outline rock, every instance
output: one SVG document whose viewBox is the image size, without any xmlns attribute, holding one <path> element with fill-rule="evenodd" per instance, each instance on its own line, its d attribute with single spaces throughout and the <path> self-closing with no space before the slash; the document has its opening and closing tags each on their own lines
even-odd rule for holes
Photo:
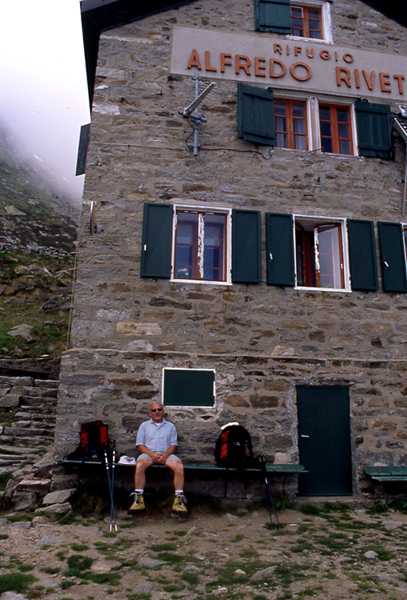
<svg viewBox="0 0 407 600">
<path fill-rule="evenodd" d="M 49 466 L 53 466 L 54 462 L 53 452 L 47 452 L 38 462 L 34 463 L 34 467 L 37 468 L 41 468 Z"/>
<path fill-rule="evenodd" d="M 62 541 L 64 539 L 61 537 L 59 537 L 48 534 L 46 534 L 36 543 L 39 545 L 49 545 L 56 544 Z"/>
<path fill-rule="evenodd" d="M 17 408 L 19 405 L 20 400 L 20 396 L 15 394 L 8 394 L 0 398 L 0 407 L 2 408 L 6 408 L 10 409 Z"/>
<path fill-rule="evenodd" d="M 45 493 L 49 490 L 51 483 L 51 479 L 38 479 L 32 478 L 34 479 L 24 479 L 20 481 L 17 487 L 18 491 L 23 490 L 35 492 L 41 492 Z"/>
<path fill-rule="evenodd" d="M 379 554 L 374 551 L 367 551 L 363 556 L 368 559 L 377 559 Z"/>
<path fill-rule="evenodd" d="M 140 566 L 150 568 L 152 568 L 166 564 L 165 561 L 163 561 L 156 559 L 151 559 L 149 560 L 141 561 Z"/>
<path fill-rule="evenodd" d="M 58 491 L 52 492 L 46 495 L 43 500 L 43 504 L 46 505 L 57 504 L 61 504 L 68 501 L 76 492 L 76 488 L 69 488 L 69 489 Z"/>
<path fill-rule="evenodd" d="M 25 342 L 31 343 L 35 341 L 35 338 L 33 337 L 34 327 L 27 324 L 21 324 L 12 328 L 7 334 L 12 337 L 18 337 L 22 338 Z"/>
<path fill-rule="evenodd" d="M 10 591 L 9 591 L 2 594 L 1 593 L 0 600 L 27 600 L 27 597 L 21 594 L 18 594 L 14 592 Z"/>
<path fill-rule="evenodd" d="M 15 491 L 12 496 L 11 501 L 15 510 L 20 511 L 26 510 L 32 508 L 35 503 L 36 505 L 37 499 L 37 494 L 33 492 L 21 492 Z"/>
<path fill-rule="evenodd" d="M 251 578 L 252 581 L 258 581 L 264 578 L 270 577 L 275 571 L 276 570 L 276 566 L 273 566 L 257 571 Z"/>
<path fill-rule="evenodd" d="M 108 573 L 114 568 L 119 566 L 120 564 L 119 562 L 115 561 L 98 560 L 93 563 L 91 567 L 91 571 L 99 573 Z"/>
<path fill-rule="evenodd" d="M 31 528 L 31 521 L 16 521 L 18 522 L 13 522 L 9 524 L 10 528 L 17 530 L 27 530 Z"/>
<path fill-rule="evenodd" d="M 228 594 L 228 588 L 224 587 L 220 587 L 212 592 L 214 596 L 219 596 L 223 595 Z"/>
<path fill-rule="evenodd" d="M 235 575 L 242 576 L 246 575 L 246 572 L 241 569 L 236 569 L 234 573 Z"/>
<path fill-rule="evenodd" d="M 36 514 L 44 514 L 42 513 L 51 514 L 65 514 L 69 513 L 72 509 L 72 508 L 69 502 L 65 502 L 65 503 L 58 504 L 54 504 L 36 509 Z"/>
<path fill-rule="evenodd" d="M 14 492 L 18 485 L 20 481 L 20 479 L 10 479 L 7 483 L 6 485 L 4 494 L 6 499 L 9 500 L 12 498 Z"/>
<path fill-rule="evenodd" d="M 144 595 L 151 594 L 152 590 L 153 592 L 154 585 L 152 584 L 142 584 L 144 585 L 140 585 L 134 589 L 134 594 L 137 595 Z"/>
</svg>

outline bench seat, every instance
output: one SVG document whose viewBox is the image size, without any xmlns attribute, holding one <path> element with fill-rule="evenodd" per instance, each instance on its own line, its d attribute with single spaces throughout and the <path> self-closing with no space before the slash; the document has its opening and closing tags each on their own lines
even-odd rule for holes
<svg viewBox="0 0 407 600">
<path fill-rule="evenodd" d="M 184 462 L 184 468 L 187 470 L 222 472 L 237 472 L 241 471 L 248 472 L 257 472 L 261 471 L 260 467 L 253 467 L 245 469 L 238 469 L 234 468 L 218 467 L 215 463 L 195 462 Z M 274 464 L 266 463 L 266 469 L 267 473 L 278 475 L 299 474 L 307 472 L 302 464 Z M 101 461 L 87 461 L 63 459 L 57 462 L 61 465 L 104 465 L 105 463 Z M 135 464 L 126 464 L 116 463 L 115 467 L 134 468 Z M 161 468 L 165 465 L 155 465 L 157 464 L 151 466 Z"/>
<path fill-rule="evenodd" d="M 373 480 L 383 483 L 388 482 L 407 482 L 407 466 L 380 466 L 378 467 L 364 467 L 363 472 L 369 477 Z"/>
</svg>

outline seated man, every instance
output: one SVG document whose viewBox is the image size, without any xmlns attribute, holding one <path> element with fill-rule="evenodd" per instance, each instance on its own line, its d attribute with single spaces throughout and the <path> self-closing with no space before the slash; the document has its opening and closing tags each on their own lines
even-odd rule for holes
<svg viewBox="0 0 407 600">
<path fill-rule="evenodd" d="M 165 465 L 173 471 L 174 476 L 175 499 L 172 509 L 173 513 L 183 517 L 188 516 L 183 490 L 184 484 L 184 470 L 182 462 L 174 453 L 177 447 L 177 433 L 175 425 L 164 419 L 164 409 L 161 403 L 155 402 L 150 406 L 150 420 L 142 423 L 139 428 L 136 440 L 136 447 L 140 454 L 137 460 L 135 472 L 135 491 L 131 494 L 136 497 L 127 513 L 131 515 L 138 514 L 145 510 L 144 495 L 144 490 L 146 478 L 146 471 L 153 463 Z"/>
</svg>

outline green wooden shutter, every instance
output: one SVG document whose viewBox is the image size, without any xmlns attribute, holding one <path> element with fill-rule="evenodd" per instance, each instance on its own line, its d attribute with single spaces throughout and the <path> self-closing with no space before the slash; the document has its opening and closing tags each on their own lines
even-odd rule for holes
<svg viewBox="0 0 407 600">
<path fill-rule="evenodd" d="M 374 227 L 372 222 L 363 220 L 350 219 L 348 223 L 349 255 L 350 261 L 351 285 L 353 290 L 373 291 L 378 289 L 378 281 Z"/>
<path fill-rule="evenodd" d="M 214 388 L 215 372 L 212 370 L 164 369 L 164 405 L 169 406 L 189 406 L 212 407 L 215 403 Z"/>
<path fill-rule="evenodd" d="M 141 265 L 141 277 L 165 278 L 169 278 L 171 273 L 171 248 L 172 228 L 173 206 L 169 205 L 150 203 L 145 203 L 144 208 L 143 229 L 142 242 Z"/>
<path fill-rule="evenodd" d="M 238 83 L 238 136 L 246 140 L 256 143 L 274 146 L 275 142 L 273 99 L 273 93 L 271 90 L 242 83 Z"/>
<path fill-rule="evenodd" d="M 267 283 L 272 285 L 291 286 L 295 286 L 294 259 L 293 220 L 292 215 L 272 213 L 266 213 L 266 252 L 267 274 Z"/>
<path fill-rule="evenodd" d="M 260 31 L 287 34 L 291 34 L 291 25 L 290 0 L 255 0 L 255 30 Z"/>
<path fill-rule="evenodd" d="M 361 156 L 378 157 L 386 159 L 390 159 L 394 158 L 394 153 L 392 137 L 392 121 L 391 117 L 390 106 L 386 105 L 357 100 L 355 104 L 357 124 L 359 153 Z"/>
<path fill-rule="evenodd" d="M 381 265 L 383 286 L 383 290 L 387 292 L 407 292 L 407 281 L 405 255 L 404 238 L 402 225 L 398 223 L 389 223 L 379 222 L 378 224 Z"/>
<path fill-rule="evenodd" d="M 237 209 L 232 210 L 232 281 L 236 283 L 259 283 L 261 280 L 261 230 L 260 213 L 257 211 L 248 211 Z"/>
</svg>

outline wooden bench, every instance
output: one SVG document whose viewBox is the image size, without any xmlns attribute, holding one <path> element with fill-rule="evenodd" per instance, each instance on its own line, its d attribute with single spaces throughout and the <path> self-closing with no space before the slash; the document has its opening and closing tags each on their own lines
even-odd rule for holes
<svg viewBox="0 0 407 600">
<path fill-rule="evenodd" d="M 394 482 L 407 482 L 407 466 L 380 466 L 378 467 L 364 467 L 363 472 L 369 477 L 373 480 L 381 483 Z"/>
</svg>

